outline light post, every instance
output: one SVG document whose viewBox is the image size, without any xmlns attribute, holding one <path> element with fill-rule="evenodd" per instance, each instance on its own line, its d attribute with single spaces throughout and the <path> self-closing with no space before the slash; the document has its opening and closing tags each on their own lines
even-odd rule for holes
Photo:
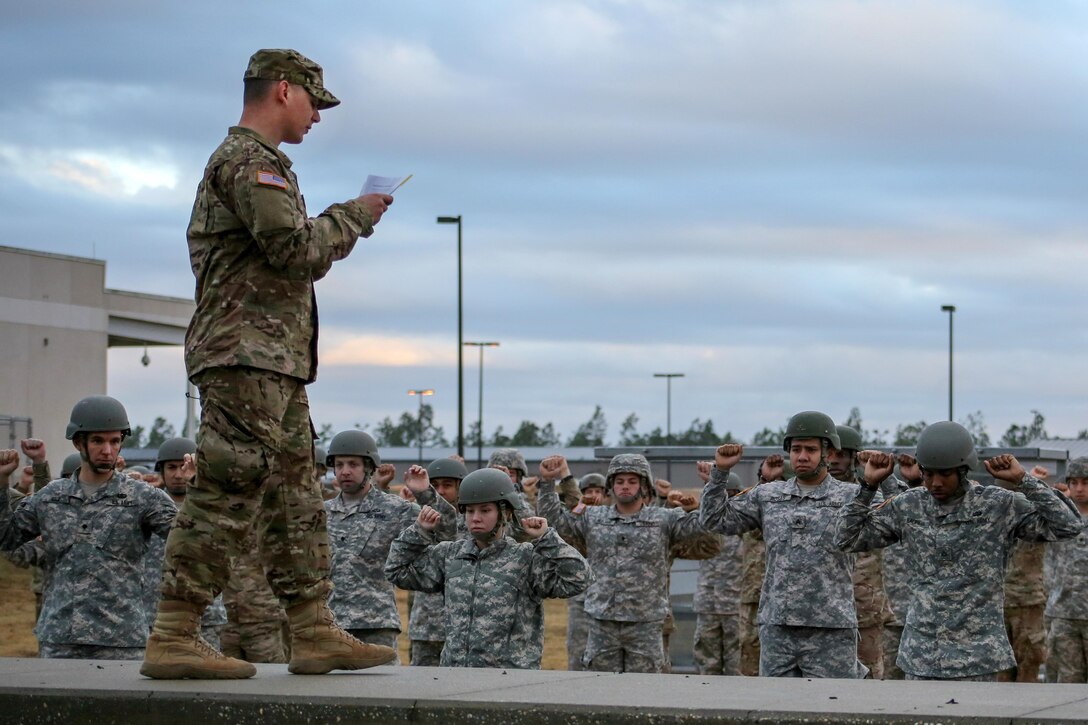
<svg viewBox="0 0 1088 725">
<path fill-rule="evenodd" d="M 464 416 L 463 393 L 463 325 L 462 288 L 462 218 L 460 214 L 456 216 L 437 216 L 436 222 L 440 224 L 457 224 L 457 276 L 458 316 L 458 412 L 457 441 L 458 455 L 464 458 Z"/>
<path fill-rule="evenodd" d="M 948 420 L 953 421 L 953 319 L 956 308 L 954 305 L 942 305 L 941 310 L 948 313 L 949 332 L 948 361 Z"/>
<path fill-rule="evenodd" d="M 667 416 L 666 441 L 668 446 L 672 446 L 671 435 L 671 383 L 673 378 L 685 377 L 685 373 L 656 373 L 652 376 L 656 378 L 665 378 L 667 385 Z M 671 459 L 667 459 L 666 463 L 667 467 L 667 480 L 671 481 Z"/>
<path fill-rule="evenodd" d="M 483 465 L 482 455 L 483 435 L 483 381 L 484 359 L 484 347 L 498 347 L 500 343 L 496 341 L 487 341 L 485 342 L 464 342 L 462 346 L 469 347 L 479 347 L 479 375 L 478 420 L 477 457 L 477 467 L 482 469 Z"/>
<path fill-rule="evenodd" d="M 423 397 L 434 395 L 434 389 L 411 389 L 406 392 L 411 396 L 419 396 L 418 430 L 417 432 L 419 455 L 419 464 L 423 465 Z"/>
</svg>

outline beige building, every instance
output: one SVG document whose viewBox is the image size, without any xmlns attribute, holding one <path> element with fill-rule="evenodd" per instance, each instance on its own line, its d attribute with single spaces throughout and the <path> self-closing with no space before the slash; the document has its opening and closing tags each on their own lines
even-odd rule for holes
<svg viewBox="0 0 1088 725">
<path fill-rule="evenodd" d="M 55 475 L 63 458 L 74 449 L 63 436 L 72 406 L 83 396 L 107 393 L 107 351 L 109 347 L 181 345 L 195 305 L 191 300 L 105 289 L 106 261 L 0 246 L 0 443 L 0 447 L 16 447 L 29 430 L 45 441 Z"/>
</svg>

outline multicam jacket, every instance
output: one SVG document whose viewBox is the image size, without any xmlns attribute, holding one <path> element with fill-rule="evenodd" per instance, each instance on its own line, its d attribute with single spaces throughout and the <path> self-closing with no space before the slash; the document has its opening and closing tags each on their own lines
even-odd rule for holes
<svg viewBox="0 0 1088 725">
<path fill-rule="evenodd" d="M 196 308 L 186 336 L 186 364 L 190 379 L 207 367 L 249 366 L 313 382 L 317 368 L 317 314 L 313 283 L 327 273 L 333 263 L 348 256 L 359 237 L 373 232 L 370 216 L 357 201 L 334 204 L 317 217 L 308 219 L 304 200 L 288 157 L 250 128 L 233 127 L 209 160 L 197 192 L 187 233 L 192 269 L 196 278 Z"/>
</svg>

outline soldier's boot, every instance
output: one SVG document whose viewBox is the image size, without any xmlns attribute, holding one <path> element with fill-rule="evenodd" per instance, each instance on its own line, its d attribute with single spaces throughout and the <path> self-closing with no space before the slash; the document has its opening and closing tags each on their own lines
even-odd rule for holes
<svg viewBox="0 0 1088 725">
<path fill-rule="evenodd" d="M 240 679 L 252 677 L 257 669 L 250 663 L 223 655 L 200 637 L 200 625 L 201 607 L 185 601 L 175 600 L 164 600 L 160 603 L 155 623 L 146 645 L 145 657 L 139 672 L 144 676 L 156 679 Z"/>
<path fill-rule="evenodd" d="M 390 647 L 360 642 L 338 626 L 324 599 L 319 598 L 301 603 L 286 610 L 292 636 L 290 661 L 288 667 L 289 672 L 296 674 L 323 674 L 333 670 L 357 670 L 390 663 L 396 659 L 396 652 Z"/>
</svg>

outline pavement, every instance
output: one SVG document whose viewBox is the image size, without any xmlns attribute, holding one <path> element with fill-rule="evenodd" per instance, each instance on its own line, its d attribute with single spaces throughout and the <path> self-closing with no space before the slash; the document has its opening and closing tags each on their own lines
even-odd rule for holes
<svg viewBox="0 0 1088 725">
<path fill-rule="evenodd" d="M 0 724 L 58 723 L 196 725 L 206 723 L 293 723 L 344 722 L 536 725 L 564 723 L 975 723 L 1088 723 L 1088 686 L 1002 683 L 777 679 L 542 671 L 425 668 L 388 666 L 319 676 L 291 676 L 284 665 L 257 665 L 257 676 L 245 681 L 153 681 L 138 675 L 139 662 L 0 658 Z"/>
</svg>

